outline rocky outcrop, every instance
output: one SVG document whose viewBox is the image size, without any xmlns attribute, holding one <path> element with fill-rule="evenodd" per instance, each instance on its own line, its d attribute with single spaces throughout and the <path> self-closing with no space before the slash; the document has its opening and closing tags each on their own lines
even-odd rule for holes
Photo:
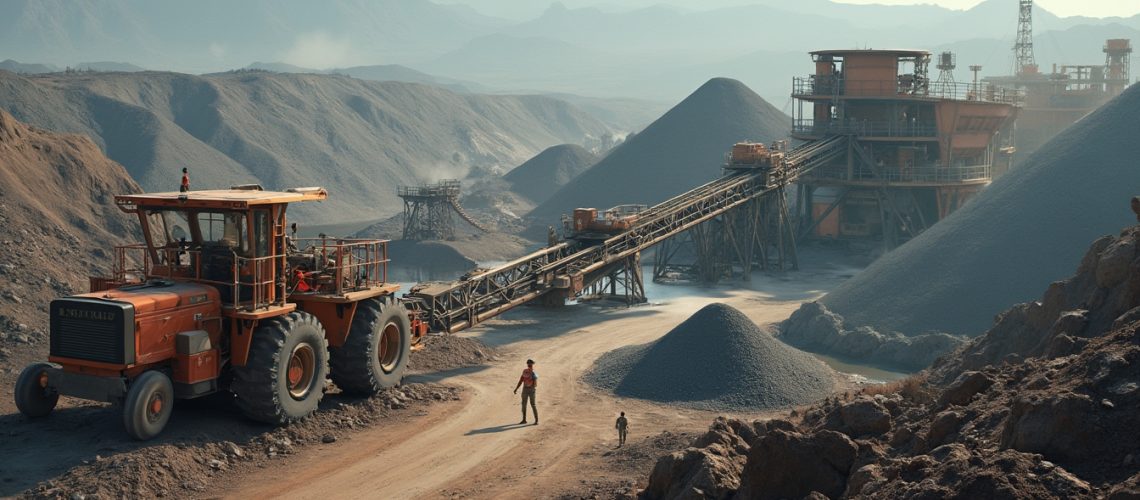
<svg viewBox="0 0 1140 500">
<path fill-rule="evenodd" d="M 742 474 L 738 497 L 762 499 L 801 498 L 815 492 L 834 498 L 842 494 L 858 452 L 858 446 L 847 436 L 838 432 L 827 430 L 807 434 L 775 430 L 762 437 L 750 453 Z"/>
<path fill-rule="evenodd" d="M 922 376 L 888 386 L 866 389 L 859 394 L 834 397 L 796 413 L 796 420 L 752 424 L 753 437 L 737 437 L 750 445 L 733 498 L 865 497 L 869 498 L 1140 498 L 1140 377 L 1140 259 L 1137 255 L 1140 227 L 1127 229 L 1119 237 L 1096 240 L 1074 277 L 1051 285 L 1041 301 L 1017 306 L 1000 315 L 991 331 L 938 362 Z M 843 322 L 821 307 L 811 306 L 813 314 L 798 318 L 803 324 L 837 332 Z M 708 450 L 722 449 L 736 441 L 722 437 L 708 441 Z"/>
<path fill-rule="evenodd" d="M 820 302 L 810 302 L 804 304 L 779 327 L 779 339 L 807 351 L 837 354 L 845 358 L 867 363 L 886 365 L 911 370 L 918 370 L 930 365 L 937 357 L 964 344 L 966 338 L 939 332 L 933 332 L 911 336 L 906 336 L 899 332 L 879 331 L 867 326 L 854 327 L 846 325 L 842 316 L 829 310 Z"/>
<path fill-rule="evenodd" d="M 740 486 L 741 473 L 751 446 L 738 431 L 744 430 L 745 435 L 756 436 L 751 426 L 740 421 L 717 418 L 707 433 L 697 438 L 689 448 L 660 458 L 651 473 L 648 486 L 641 495 L 646 498 L 694 499 L 705 498 L 730 498 Z"/>
</svg>

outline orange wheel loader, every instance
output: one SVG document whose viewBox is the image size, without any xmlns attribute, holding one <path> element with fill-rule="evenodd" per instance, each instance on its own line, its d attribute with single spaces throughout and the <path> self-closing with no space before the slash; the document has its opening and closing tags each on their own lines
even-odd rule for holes
<svg viewBox="0 0 1140 500">
<path fill-rule="evenodd" d="M 50 354 L 48 362 L 28 365 L 16 380 L 15 399 L 20 411 L 31 418 L 49 415 L 61 395 L 120 404 L 126 433 L 139 440 L 159 435 L 167 423 L 176 400 L 197 398 L 216 393 L 231 394 L 236 405 L 251 419 L 280 425 L 306 418 L 317 409 L 329 377 L 345 393 L 368 395 L 400 383 L 414 337 L 409 311 L 394 298 L 399 285 L 387 282 L 387 242 L 382 240 L 313 239 L 299 240 L 286 235 L 286 209 L 289 203 L 325 200 L 328 192 L 320 188 L 299 188 L 275 193 L 250 184 L 229 189 L 116 196 L 119 209 L 138 216 L 145 243 L 118 247 L 111 277 L 91 277 L 91 292 L 57 299 L 50 304 Z"/>
</svg>

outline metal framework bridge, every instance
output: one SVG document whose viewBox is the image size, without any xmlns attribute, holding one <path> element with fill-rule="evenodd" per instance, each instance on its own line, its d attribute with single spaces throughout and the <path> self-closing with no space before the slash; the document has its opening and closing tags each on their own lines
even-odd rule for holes
<svg viewBox="0 0 1140 500">
<path fill-rule="evenodd" d="M 849 145 L 847 136 L 832 136 L 791 150 L 771 168 L 728 170 L 723 177 L 665 201 L 641 213 L 637 222 L 631 229 L 603 241 L 587 241 L 568 240 L 542 249 L 492 269 L 476 271 L 458 281 L 425 283 L 415 286 L 405 295 L 405 299 L 419 303 L 432 330 L 452 333 L 474 326 L 517 306 L 538 299 L 554 304 L 609 289 L 612 293 L 621 285 L 629 301 L 644 301 L 640 267 L 640 252 L 741 207 L 752 205 L 756 209 L 750 212 L 754 217 L 760 210 L 786 209 L 786 204 L 767 203 L 765 199 L 773 196 L 783 199 L 785 186 L 812 169 L 844 153 Z"/>
</svg>

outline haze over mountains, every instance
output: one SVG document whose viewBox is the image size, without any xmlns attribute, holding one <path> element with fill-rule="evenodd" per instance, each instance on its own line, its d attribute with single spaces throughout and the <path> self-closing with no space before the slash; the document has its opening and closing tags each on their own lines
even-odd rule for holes
<svg viewBox="0 0 1140 500">
<path fill-rule="evenodd" d="M 186 4 L 137 0 L 14 0 L 0 4 L 0 56 L 29 64 L 74 65 L 76 61 L 115 60 L 149 68 L 200 73 L 244 67 L 256 61 L 281 62 L 304 68 L 324 69 L 397 64 L 440 78 L 471 81 L 492 89 L 512 91 L 523 89 L 611 97 L 635 97 L 674 102 L 713 75 L 739 79 L 781 108 L 787 99 L 788 77 L 810 72 L 809 50 L 826 48 L 897 47 L 958 50 L 958 80 L 967 80 L 966 65 L 983 64 L 982 76 L 1008 73 L 1017 19 L 1016 1 L 989 0 L 961 12 L 928 5 L 896 6 L 843 4 L 824 0 L 787 1 L 763 0 L 738 7 L 715 3 L 697 9 L 660 5 L 637 7 L 613 0 L 599 2 L 596 7 L 568 8 L 557 2 L 523 21 L 486 16 L 467 6 L 416 0 L 339 0 L 314 4 L 302 0 L 230 2 L 215 0 Z M 1123 18 L 1058 17 L 1039 5 L 1034 12 L 1037 59 L 1045 69 L 1051 64 L 1094 64 L 1104 61 L 1100 49 L 1106 37 L 1140 38 L 1140 15 Z"/>
<path fill-rule="evenodd" d="M 189 167 L 194 187 L 225 187 L 236 183 L 259 182 L 268 188 L 320 185 L 331 190 L 330 200 L 319 204 L 302 204 L 289 211 L 303 220 L 318 214 L 339 222 L 375 219 L 398 211 L 397 185 L 464 177 L 472 170 L 507 170 L 553 144 L 582 143 L 610 132 L 610 127 L 563 101 L 541 96 L 494 96 L 458 94 L 433 86 L 395 82 L 374 82 L 333 75 L 302 75 L 247 72 L 201 76 L 167 73 L 88 73 L 29 76 L 0 72 L 0 108 L 34 125 L 55 131 L 88 134 L 147 191 L 174 190 L 181 167 Z"/>
</svg>

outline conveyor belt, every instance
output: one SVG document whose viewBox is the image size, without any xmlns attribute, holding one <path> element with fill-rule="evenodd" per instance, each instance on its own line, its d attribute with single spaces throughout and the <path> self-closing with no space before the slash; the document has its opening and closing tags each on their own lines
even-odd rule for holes
<svg viewBox="0 0 1140 500">
<path fill-rule="evenodd" d="M 725 176 L 658 204 L 641 213 L 637 223 L 629 230 L 596 244 L 586 244 L 571 240 L 541 250 L 489 270 L 480 270 L 458 281 L 427 283 L 414 286 L 405 297 L 421 302 L 432 331 L 456 332 L 485 321 L 512 308 L 550 294 L 559 301 L 580 292 L 585 282 L 616 263 L 695 226 L 759 197 L 778 190 L 808 171 L 843 154 L 848 146 L 847 136 L 834 136 L 818 141 L 808 143 L 790 151 L 769 170 L 729 170 Z"/>
</svg>

